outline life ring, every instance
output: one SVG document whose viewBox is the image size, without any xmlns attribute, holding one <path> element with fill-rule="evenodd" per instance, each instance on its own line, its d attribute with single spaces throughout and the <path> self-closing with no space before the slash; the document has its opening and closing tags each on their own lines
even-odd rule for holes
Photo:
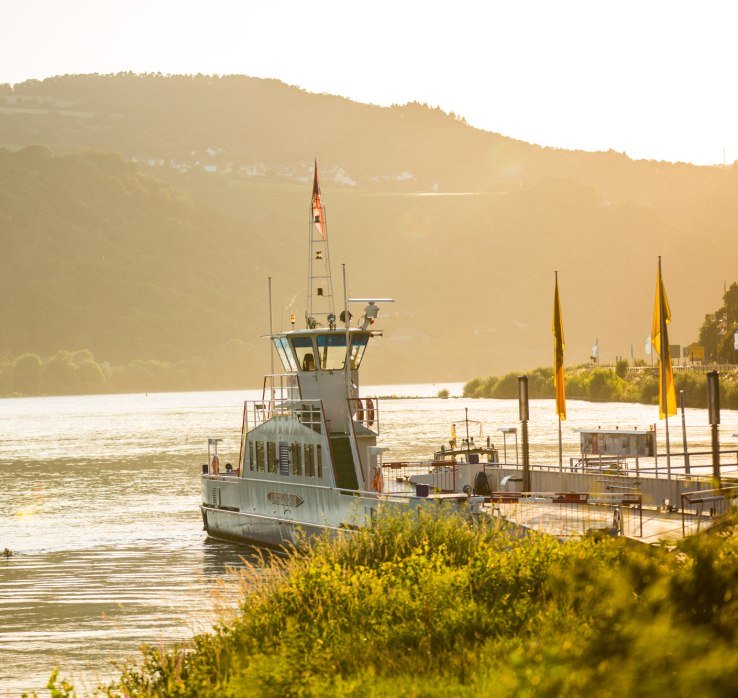
<svg viewBox="0 0 738 698">
<path fill-rule="evenodd" d="M 372 487 L 374 491 L 379 493 L 383 492 L 383 484 L 382 471 L 381 466 L 377 465 L 374 468 L 374 476 L 372 484 Z"/>
<path fill-rule="evenodd" d="M 375 419 L 375 409 L 373 400 L 371 398 L 367 398 L 366 403 L 366 414 L 367 426 L 371 427 L 374 423 Z"/>
<path fill-rule="evenodd" d="M 358 397 L 357 402 L 356 420 L 361 423 L 364 423 L 365 413 L 363 403 L 360 397 L 359 399 Z"/>
</svg>

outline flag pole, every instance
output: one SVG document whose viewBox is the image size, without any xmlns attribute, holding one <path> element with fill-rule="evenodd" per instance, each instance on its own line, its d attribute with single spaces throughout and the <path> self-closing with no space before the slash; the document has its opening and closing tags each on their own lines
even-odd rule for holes
<svg viewBox="0 0 738 698">
<path fill-rule="evenodd" d="M 563 391 L 563 376 L 558 375 L 560 367 L 563 375 L 563 326 L 560 308 L 560 301 L 558 293 L 558 272 L 555 270 L 555 297 L 554 320 L 555 350 L 554 355 L 554 379 L 556 390 L 558 433 L 559 472 L 560 476 L 559 488 L 563 491 L 563 458 L 561 414 L 562 405 L 559 404 L 559 391 Z M 560 380 L 562 382 L 562 386 L 557 385 Z M 559 356 L 559 342 L 560 346 L 561 356 Z M 561 367 L 557 364 L 561 360 Z"/>
<path fill-rule="evenodd" d="M 667 462 L 667 479 L 671 480 L 670 442 L 668 416 L 668 400 L 667 377 L 667 369 L 664 360 L 664 356 L 670 357 L 666 324 L 664 301 L 661 256 L 659 256 L 658 261 L 659 283 L 659 307 L 660 335 L 661 333 L 660 344 L 661 350 L 659 355 L 661 374 L 661 398 L 664 409 L 665 431 Z"/>
<path fill-rule="evenodd" d="M 562 416 L 558 415 L 558 437 L 559 459 L 560 483 L 560 489 L 563 489 L 563 462 L 562 439 L 562 430 L 561 417 Z"/>
</svg>

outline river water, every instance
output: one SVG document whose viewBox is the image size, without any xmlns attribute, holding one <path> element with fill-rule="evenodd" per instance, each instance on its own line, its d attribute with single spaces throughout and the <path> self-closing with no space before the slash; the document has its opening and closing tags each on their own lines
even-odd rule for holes
<svg viewBox="0 0 738 698">
<path fill-rule="evenodd" d="M 207 459 L 207 437 L 222 437 L 221 462 L 237 461 L 243 400 L 260 398 L 256 391 L 213 392 L 0 399 L 0 547 L 14 551 L 12 558 L 0 557 L 0 697 L 43 688 L 55 664 L 84 694 L 116 674 L 113 662 L 136 657 L 140 643 L 167 644 L 209 628 L 224 608 L 237 604 L 238 588 L 230 571 L 254 560 L 250 549 L 205 539 L 199 512 L 201 463 Z M 496 428 L 517 425 L 517 402 L 498 400 L 439 399 L 434 397 L 443 386 L 460 395 L 461 384 L 367 387 L 365 394 L 414 397 L 380 400 L 380 444 L 389 447 L 386 460 L 424 459 L 448 440 L 452 421 L 460 438 L 465 434 L 465 407 L 471 435 L 490 434 L 502 452 L 502 439 Z M 578 428 L 647 428 L 659 416 L 652 406 L 570 401 L 562 433 L 565 458 L 579 453 Z M 557 423 L 552 400 L 536 400 L 531 402 L 530 438 L 532 463 L 558 463 Z M 689 409 L 686 413 L 690 449 L 708 449 L 710 439 L 706 410 Z M 724 448 L 737 448 L 738 411 L 722 411 L 721 439 Z M 672 448 L 681 450 L 681 420 L 671 418 Z M 508 458 L 513 461 L 514 439 L 507 437 Z M 662 422 L 657 427 L 659 444 L 664 444 Z"/>
</svg>

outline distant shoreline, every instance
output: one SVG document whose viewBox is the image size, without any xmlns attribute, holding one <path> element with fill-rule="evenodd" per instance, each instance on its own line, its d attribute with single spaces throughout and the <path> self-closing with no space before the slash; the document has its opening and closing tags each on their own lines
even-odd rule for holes
<svg viewBox="0 0 738 698">
<path fill-rule="evenodd" d="M 658 404 L 659 381 L 657 369 L 649 367 L 635 372 L 622 364 L 615 368 L 609 367 L 577 366 L 566 369 L 565 381 L 566 397 L 570 399 L 585 400 L 591 402 L 612 402 L 650 404 Z M 517 399 L 517 379 L 523 372 L 502 375 L 474 378 L 464 385 L 463 396 L 469 398 Z M 705 373 L 679 371 L 674 373 L 677 393 L 683 392 L 685 407 L 703 408 L 707 406 L 706 377 Z M 552 399 L 554 395 L 552 368 L 538 368 L 528 373 L 530 398 Z M 720 406 L 727 409 L 738 409 L 738 367 L 720 374 Z"/>
</svg>

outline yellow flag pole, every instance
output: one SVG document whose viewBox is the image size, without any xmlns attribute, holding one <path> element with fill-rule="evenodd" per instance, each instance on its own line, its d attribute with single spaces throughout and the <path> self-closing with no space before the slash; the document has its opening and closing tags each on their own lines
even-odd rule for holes
<svg viewBox="0 0 738 698">
<path fill-rule="evenodd" d="M 563 457 L 562 434 L 562 412 L 565 419 L 565 398 L 563 355 L 564 346 L 563 325 L 558 288 L 558 272 L 555 270 L 555 291 L 553 324 L 554 346 L 554 382 L 558 429 L 559 468 L 560 476 L 560 489 L 563 489 Z"/>
<path fill-rule="evenodd" d="M 668 416 L 668 396 L 667 373 L 668 369 L 664 358 L 670 361 L 670 356 L 666 323 L 666 311 L 664 301 L 664 291 L 662 275 L 661 256 L 658 256 L 659 295 L 660 351 L 659 355 L 661 374 L 661 400 L 664 407 L 665 432 L 667 459 L 667 479 L 671 480 L 670 442 Z"/>
</svg>

